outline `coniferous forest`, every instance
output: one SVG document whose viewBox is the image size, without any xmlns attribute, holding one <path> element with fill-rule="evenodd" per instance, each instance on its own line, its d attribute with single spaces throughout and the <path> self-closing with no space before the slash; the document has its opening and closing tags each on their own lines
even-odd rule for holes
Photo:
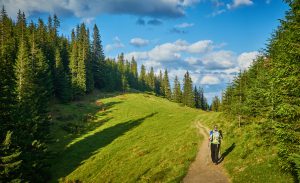
<svg viewBox="0 0 300 183">
<path fill-rule="evenodd" d="M 300 181 L 300 43 L 300 0 L 286 0 L 285 2 L 290 6 L 290 10 L 286 12 L 285 20 L 280 20 L 280 25 L 271 37 L 266 48 L 254 62 L 248 70 L 241 72 L 227 88 L 223 94 L 221 104 L 216 97 L 213 103 L 213 109 L 222 111 L 236 121 L 239 127 L 249 125 L 253 123 L 257 126 L 257 138 L 264 139 L 265 146 L 277 146 L 278 150 L 279 164 L 283 171 L 292 173 L 297 176 Z"/>
<path fill-rule="evenodd" d="M 53 124 L 53 120 L 49 112 L 50 103 L 54 101 L 65 104 L 77 101 L 96 90 L 108 92 L 145 92 L 162 97 L 188 107 L 219 112 L 231 121 L 232 129 L 244 129 L 243 127 L 253 125 L 255 137 L 263 140 L 265 148 L 276 146 L 277 150 L 276 155 L 279 159 L 279 166 L 283 172 L 293 175 L 296 181 L 300 181 L 300 16 L 300 0 L 284 0 L 291 8 L 286 12 L 285 19 L 280 20 L 280 25 L 271 36 L 266 47 L 247 70 L 241 71 L 227 87 L 221 98 L 214 97 L 210 106 L 205 98 L 203 88 L 195 86 L 188 71 L 185 73 L 182 83 L 176 75 L 174 82 L 170 82 L 168 70 L 162 68 L 159 72 L 155 73 L 154 68 L 146 68 L 144 64 L 139 67 L 134 57 L 128 60 L 124 54 L 120 53 L 117 58 L 109 58 L 105 57 L 99 29 L 95 24 L 92 31 L 83 23 L 74 27 L 68 38 L 59 33 L 60 21 L 56 15 L 49 16 L 47 23 L 40 19 L 35 22 L 26 19 L 25 15 L 20 9 L 15 20 L 9 17 L 4 6 L 0 13 L 0 148 L 0 182 L 48 182 L 51 178 L 49 159 L 55 155 L 46 147 L 53 140 L 50 136 L 50 128 Z"/>
<path fill-rule="evenodd" d="M 63 103 L 68 103 L 92 92 L 95 88 L 111 92 L 116 91 L 125 92 L 131 90 L 146 92 L 150 92 L 186 106 L 208 110 L 209 108 L 202 88 L 193 88 L 193 83 L 187 70 L 182 86 L 176 75 L 174 86 L 170 86 L 168 70 L 160 71 L 159 75 L 155 74 L 152 67 L 148 72 L 143 64 L 139 73 L 136 60 L 133 58 L 129 61 L 125 59 L 123 52 L 116 59 L 105 58 L 101 41 L 100 32 L 96 24 L 91 32 L 83 23 L 72 30 L 70 40 L 64 36 L 59 34 L 60 21 L 56 15 L 49 17 L 47 24 L 40 18 L 36 23 L 26 19 L 24 12 L 18 11 L 16 22 L 12 20 L 7 14 L 3 6 L 0 17 L 1 44 L 0 67 L 0 131 L 0 140 L 1 144 L 0 151 L 0 173 L 1 181 L 8 182 L 12 181 L 31 182 L 44 182 L 50 178 L 48 159 L 53 155 L 47 149 L 47 144 L 52 140 L 49 136 L 49 130 L 52 120 L 48 110 L 49 102 L 53 100 L 58 100 Z"/>
</svg>

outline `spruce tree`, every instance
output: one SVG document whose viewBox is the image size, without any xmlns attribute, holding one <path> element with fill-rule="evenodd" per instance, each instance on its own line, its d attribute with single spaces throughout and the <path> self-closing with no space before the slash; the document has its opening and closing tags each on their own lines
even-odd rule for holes
<svg viewBox="0 0 300 183">
<path fill-rule="evenodd" d="M 174 86 L 173 99 L 175 102 L 180 103 L 182 102 L 182 93 L 180 83 L 177 76 L 175 76 L 174 82 Z"/>
<path fill-rule="evenodd" d="M 159 78 L 158 81 L 159 79 L 159 84 L 160 86 L 159 87 L 160 95 L 165 96 L 165 91 L 163 79 L 163 75 L 161 70 L 160 70 L 159 74 Z"/>
<path fill-rule="evenodd" d="M 189 107 L 195 107 L 195 103 L 193 90 L 192 81 L 190 77 L 188 70 L 184 76 L 184 79 L 183 84 L 184 82 L 183 91 L 183 104 Z"/>
<path fill-rule="evenodd" d="M 60 53 L 59 49 L 57 47 L 56 51 L 55 60 L 56 61 L 55 68 L 55 83 L 54 81 L 55 87 L 55 96 L 61 100 L 62 102 L 66 102 L 70 100 L 71 98 L 70 92 L 71 93 L 68 77 L 68 76 L 64 67 Z"/>
<path fill-rule="evenodd" d="M 137 67 L 137 63 L 134 58 L 133 56 L 130 63 L 131 82 L 131 84 L 133 88 L 138 89 L 138 74 Z"/>
<path fill-rule="evenodd" d="M 155 78 L 154 71 L 153 67 L 151 67 L 148 78 L 148 84 L 151 92 L 152 90 L 154 93 L 155 87 Z"/>
<path fill-rule="evenodd" d="M 198 94 L 200 94 L 196 86 L 194 86 L 194 94 L 195 108 L 200 108 L 200 103 L 201 103 L 200 99 L 200 95 Z"/>
<path fill-rule="evenodd" d="M 146 69 L 144 65 L 142 63 L 140 74 L 139 81 L 140 89 L 141 91 L 145 91 L 146 89 Z"/>
<path fill-rule="evenodd" d="M 92 58 L 91 57 L 92 65 L 92 69 L 96 89 L 97 88 L 99 88 L 99 89 L 104 87 L 104 75 L 105 69 L 104 71 L 105 64 L 105 59 L 102 44 L 101 37 L 97 26 L 95 23 L 93 30 L 93 38 L 91 50 Z"/>
<path fill-rule="evenodd" d="M 166 69 L 164 73 L 163 83 L 164 91 L 164 95 L 167 99 L 171 100 L 171 97 L 172 95 L 169 81 L 168 72 Z"/>
<path fill-rule="evenodd" d="M 20 156 L 21 152 L 17 146 L 15 145 L 16 143 L 13 137 L 13 132 L 9 131 L 8 130 L 3 141 L 0 145 L 0 154 L 1 152 L 0 161 L 0 181 L 7 182 L 21 182 L 22 180 L 21 176 L 22 172 L 21 173 L 20 169 L 22 163 L 22 160 L 20 160 Z"/>
</svg>

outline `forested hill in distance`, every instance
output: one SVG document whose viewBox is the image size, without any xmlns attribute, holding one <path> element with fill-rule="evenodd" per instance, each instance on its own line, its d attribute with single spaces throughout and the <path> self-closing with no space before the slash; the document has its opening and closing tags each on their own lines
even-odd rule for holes
<svg viewBox="0 0 300 183">
<path fill-rule="evenodd" d="M 186 173 L 189 165 L 195 157 L 199 138 L 193 125 L 195 120 L 210 126 L 217 123 L 224 131 L 226 136 L 222 152 L 228 155 L 223 164 L 233 182 L 269 182 L 273 180 L 280 182 L 300 182 L 300 69 L 300 0 L 286 0 L 290 8 L 281 24 L 273 34 L 266 48 L 248 70 L 241 72 L 227 88 L 220 100 L 217 96 L 209 107 L 203 89 L 194 86 L 188 70 L 181 83 L 176 76 L 171 88 L 167 69 L 155 76 L 153 68 L 147 70 L 143 64 L 139 73 L 135 57 L 128 61 L 121 52 L 117 60 L 105 58 L 99 30 L 95 24 L 90 40 L 90 31 L 83 22 L 71 31 L 71 39 L 58 35 L 59 19 L 56 15 L 50 16 L 46 24 L 41 18 L 35 23 L 27 20 L 25 14 L 19 11 L 15 22 L 10 18 L 3 6 L 0 17 L 1 44 L 0 67 L 0 143 L 0 182 L 30 182 L 65 181 L 98 180 L 99 177 L 112 181 L 130 175 L 129 168 L 117 162 L 121 159 L 130 161 L 137 171 L 131 176 L 135 180 L 119 179 L 130 182 L 134 181 L 165 182 L 180 182 Z M 149 157 L 143 167 L 138 167 L 131 154 L 140 158 Z M 114 155 L 114 162 L 109 163 L 115 174 L 105 171 L 109 157 Z M 63 160 L 52 161 L 60 157 L 67 157 Z M 124 148 L 133 153 L 126 155 Z M 162 156 L 166 161 L 159 165 Z M 155 145 L 158 136 L 162 138 Z M 97 141 L 105 139 L 97 146 Z M 211 109 L 216 112 L 203 112 Z M 85 166 L 91 167 L 87 172 Z"/>
</svg>

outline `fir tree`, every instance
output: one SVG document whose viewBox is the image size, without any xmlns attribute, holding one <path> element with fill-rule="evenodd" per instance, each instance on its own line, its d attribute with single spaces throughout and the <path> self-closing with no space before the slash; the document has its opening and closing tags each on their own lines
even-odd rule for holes
<svg viewBox="0 0 300 183">
<path fill-rule="evenodd" d="M 12 138 L 13 133 L 11 131 L 7 131 L 6 135 L 3 141 L 0 146 L 0 151 L 1 155 L 0 160 L 0 180 L 4 182 L 21 182 L 21 176 L 22 172 L 20 170 L 21 165 L 22 161 L 20 158 L 21 151 L 15 146 L 16 142 L 13 142 L 13 136 Z"/>
<path fill-rule="evenodd" d="M 146 89 L 146 69 L 144 65 L 142 65 L 141 68 L 139 80 L 140 89 L 141 91 L 145 91 Z"/>
<path fill-rule="evenodd" d="M 104 86 L 104 67 L 105 67 L 104 63 L 105 59 L 103 51 L 102 43 L 100 34 L 97 26 L 95 23 L 93 30 L 93 38 L 91 50 L 92 58 L 91 57 L 92 61 L 93 75 L 95 83 L 95 87 L 98 88 L 103 88 Z"/>
<path fill-rule="evenodd" d="M 169 71 L 165 70 L 164 75 L 163 81 L 164 95 L 167 99 L 171 100 L 171 97 L 172 95 L 169 81 L 168 72 Z"/>
<path fill-rule="evenodd" d="M 175 102 L 180 103 L 182 102 L 182 93 L 180 83 L 177 76 L 175 76 L 174 82 L 174 86 L 173 99 Z"/>
<path fill-rule="evenodd" d="M 184 79 L 183 84 L 184 82 L 183 91 L 183 95 L 182 100 L 183 104 L 189 107 L 195 107 L 194 94 L 193 92 L 192 81 L 190 77 L 188 70 L 184 76 Z"/>
<path fill-rule="evenodd" d="M 64 68 L 61 57 L 59 49 L 56 49 L 56 53 L 55 60 L 56 61 L 55 68 L 55 83 L 54 81 L 55 87 L 55 96 L 61 100 L 62 102 L 66 102 L 70 100 L 71 98 L 71 94 L 70 96 L 71 90 L 70 92 L 70 87 L 67 74 Z"/>
</svg>

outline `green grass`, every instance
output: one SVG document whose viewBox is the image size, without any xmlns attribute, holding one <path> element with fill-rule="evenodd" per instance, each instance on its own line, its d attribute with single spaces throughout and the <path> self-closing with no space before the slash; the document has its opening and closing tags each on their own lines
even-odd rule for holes
<svg viewBox="0 0 300 183">
<path fill-rule="evenodd" d="M 265 141 L 260 134 L 264 130 L 259 127 L 262 126 L 252 122 L 239 128 L 236 120 L 229 121 L 222 113 L 208 112 L 198 116 L 199 121 L 200 121 L 211 128 L 216 124 L 218 125 L 220 130 L 222 130 L 224 138 L 221 148 L 221 152 L 225 156 L 224 161 L 224 166 L 230 176 L 233 183 L 247 182 L 252 183 L 277 182 L 278 183 L 293 182 L 293 177 L 290 175 L 280 171 L 278 166 L 277 151 L 276 147 L 266 144 Z"/>
<path fill-rule="evenodd" d="M 78 102 L 73 102 L 69 104 L 53 104 L 51 108 L 53 123 L 51 130 L 54 142 L 49 145 L 49 149 L 55 153 L 51 164 L 52 182 L 62 181 L 61 182 L 79 181 L 86 182 L 180 182 L 185 175 L 191 162 L 195 157 L 199 143 L 201 138 L 198 134 L 194 124 L 196 117 L 204 112 L 198 110 L 180 106 L 177 104 L 155 96 L 141 93 L 119 95 L 117 92 L 109 96 L 97 91 L 95 93 L 84 98 Z"/>
</svg>

